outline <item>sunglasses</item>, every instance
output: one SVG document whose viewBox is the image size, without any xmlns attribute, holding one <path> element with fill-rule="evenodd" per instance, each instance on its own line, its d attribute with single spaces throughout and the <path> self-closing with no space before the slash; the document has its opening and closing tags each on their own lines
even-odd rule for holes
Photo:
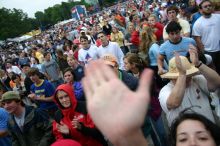
<svg viewBox="0 0 220 146">
<path fill-rule="evenodd" d="M 212 5 L 205 5 L 207 6 L 203 6 L 203 8 L 207 9 L 208 8 L 212 8 Z"/>
</svg>

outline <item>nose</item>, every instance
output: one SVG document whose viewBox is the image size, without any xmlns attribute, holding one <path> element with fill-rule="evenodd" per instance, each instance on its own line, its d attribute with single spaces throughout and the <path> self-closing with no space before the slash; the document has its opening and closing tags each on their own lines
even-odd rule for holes
<svg viewBox="0 0 220 146">
<path fill-rule="evenodd" d="M 189 146 L 197 146 L 197 142 L 195 138 L 196 137 L 190 137 L 189 142 Z"/>
</svg>

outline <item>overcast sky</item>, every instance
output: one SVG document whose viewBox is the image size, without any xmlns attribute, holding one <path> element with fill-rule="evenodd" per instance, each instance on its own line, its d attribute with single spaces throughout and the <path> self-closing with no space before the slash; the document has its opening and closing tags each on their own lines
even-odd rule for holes
<svg viewBox="0 0 220 146">
<path fill-rule="evenodd" d="M 34 13 L 37 11 L 44 11 L 44 9 L 45 9 L 56 4 L 61 4 L 62 1 L 68 2 L 66 1 L 68 0 L 0 0 L 0 7 L 5 7 L 10 9 L 14 8 L 18 9 L 22 9 L 23 11 L 24 12 L 28 14 L 28 17 L 30 17 L 34 18 Z"/>
</svg>

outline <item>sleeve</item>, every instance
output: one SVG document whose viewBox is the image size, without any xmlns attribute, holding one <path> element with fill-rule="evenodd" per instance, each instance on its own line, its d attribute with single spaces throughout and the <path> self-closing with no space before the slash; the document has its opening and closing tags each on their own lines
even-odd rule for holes
<svg viewBox="0 0 220 146">
<path fill-rule="evenodd" d="M 115 43 L 118 54 L 117 52 L 118 57 L 117 55 L 119 63 L 119 68 L 123 70 L 124 68 L 124 62 L 123 61 L 124 55 L 122 51 L 117 43 Z"/>
<path fill-rule="evenodd" d="M 52 129 L 52 124 L 50 120 L 49 121 L 49 117 L 46 112 L 43 111 L 39 109 L 36 109 L 35 111 L 35 115 L 37 119 L 38 125 L 37 123 L 37 128 L 42 130 L 44 132 L 44 136 L 42 136 L 42 138 L 39 142 L 38 146 L 44 146 L 49 145 L 53 142 Z"/>
<path fill-rule="evenodd" d="M 59 132 L 56 125 L 58 124 L 54 121 L 52 123 L 53 128 L 52 126 L 52 133 L 56 140 L 63 139 L 63 135 Z"/>
<path fill-rule="evenodd" d="M 159 53 L 159 45 L 155 44 L 152 46 L 152 50 L 150 47 L 150 52 L 153 54 L 151 54 L 154 58 L 158 58 L 157 57 Z"/>
<path fill-rule="evenodd" d="M 165 56 L 165 49 L 163 44 L 162 44 L 159 49 L 159 54 Z"/>
<path fill-rule="evenodd" d="M 194 25 L 192 29 L 194 29 L 192 31 L 192 35 L 195 36 L 201 36 L 201 31 L 199 25 L 199 21 L 197 20 Z"/>
<path fill-rule="evenodd" d="M 7 124 L 9 117 L 9 115 L 4 109 L 0 108 L 0 132 L 7 130 Z"/>
<path fill-rule="evenodd" d="M 190 25 L 188 21 L 184 20 L 183 19 L 182 26 L 182 30 L 184 34 L 186 33 L 190 33 Z"/>
<path fill-rule="evenodd" d="M 163 29 L 163 39 L 165 40 L 169 38 L 167 33 L 166 30 L 166 25 Z"/>
<path fill-rule="evenodd" d="M 105 141 L 104 137 L 100 131 L 96 128 L 92 120 L 89 115 L 86 115 L 86 123 L 80 123 L 82 127 L 83 128 L 79 131 L 85 135 L 90 136 L 94 138 L 102 143 L 105 143 Z"/>
<path fill-rule="evenodd" d="M 44 73 L 48 72 L 46 70 L 46 68 L 44 64 L 42 64 L 42 72 Z"/>
<path fill-rule="evenodd" d="M 79 62 L 83 62 L 82 54 L 83 52 L 82 53 L 81 48 L 78 52 L 78 60 Z"/>
<path fill-rule="evenodd" d="M 47 80 L 46 87 L 45 96 L 48 97 L 52 96 L 54 94 L 55 90 L 54 86 L 49 82 Z"/>
<path fill-rule="evenodd" d="M 168 84 L 164 86 L 161 90 L 159 94 L 159 99 L 160 105 L 164 112 L 167 113 L 169 112 L 167 105 L 167 101 L 169 96 L 171 93 L 172 89 L 169 85 L 169 82 Z"/>
<path fill-rule="evenodd" d="M 74 85 L 74 92 L 77 99 L 82 100 L 82 99 L 84 95 L 83 88 L 82 89 L 82 84 L 79 82 L 74 82 L 73 87 Z"/>
</svg>

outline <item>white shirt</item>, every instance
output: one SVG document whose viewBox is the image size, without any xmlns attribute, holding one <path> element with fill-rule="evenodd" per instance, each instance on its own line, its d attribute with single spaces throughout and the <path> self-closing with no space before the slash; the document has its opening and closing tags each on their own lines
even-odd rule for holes
<svg viewBox="0 0 220 146">
<path fill-rule="evenodd" d="M 81 48 L 78 53 L 78 60 L 83 63 L 86 64 L 90 61 L 92 60 L 96 60 L 100 58 L 98 52 L 98 47 L 94 45 L 89 45 L 91 46 L 87 49 Z"/>
<path fill-rule="evenodd" d="M 17 74 L 21 74 L 22 73 L 20 69 L 16 66 L 12 66 L 12 67 L 7 69 L 8 74 L 9 73 L 13 72 Z"/>
<path fill-rule="evenodd" d="M 195 36 L 200 36 L 201 38 L 201 40 L 204 46 L 204 50 L 210 52 L 215 52 L 220 51 L 220 14 L 212 14 L 210 18 L 206 18 L 203 16 L 198 19 L 195 23 L 193 27 L 193 30 L 192 35 Z"/>
<path fill-rule="evenodd" d="M 123 61 L 124 55 L 119 45 L 117 44 L 119 43 L 114 42 L 110 42 L 110 40 L 108 45 L 104 47 L 101 45 L 98 49 L 98 53 L 100 57 L 104 56 L 106 54 L 110 54 L 114 55 L 117 59 L 118 65 L 119 63 L 119 68 L 123 70 L 124 70 L 124 63 Z"/>
<path fill-rule="evenodd" d="M 179 114 L 187 108 L 191 108 L 193 111 L 203 115 L 204 116 L 210 120 L 214 122 L 214 119 L 209 102 L 209 100 L 207 96 L 200 90 L 200 88 L 204 91 L 208 93 L 209 93 L 207 85 L 207 80 L 201 75 L 196 75 L 198 76 L 194 76 L 191 82 L 191 83 L 185 90 L 184 96 L 182 102 L 180 106 L 174 109 L 170 109 L 170 111 L 167 106 L 167 102 L 168 98 L 171 93 L 171 92 L 174 87 L 173 83 L 171 82 L 162 88 L 159 94 L 159 98 L 160 104 L 163 110 L 166 114 L 169 126 L 171 126 L 172 122 L 179 116 Z"/>
</svg>

